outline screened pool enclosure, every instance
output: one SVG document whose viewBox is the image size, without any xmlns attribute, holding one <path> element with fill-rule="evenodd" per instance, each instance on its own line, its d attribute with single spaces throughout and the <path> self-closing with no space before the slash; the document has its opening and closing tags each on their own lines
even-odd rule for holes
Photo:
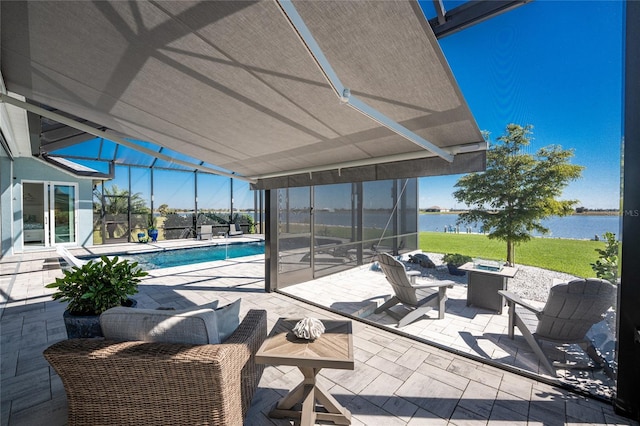
<svg viewBox="0 0 640 426">
<path fill-rule="evenodd" d="M 270 285 L 272 289 L 306 281 L 367 263 L 379 252 L 399 253 L 418 249 L 417 179 L 399 179 L 371 182 L 351 183 L 281 189 L 268 191 L 268 201 L 270 216 L 269 236 L 266 241 L 268 254 L 266 259 Z M 277 256 L 269 255 L 277 252 Z"/>
</svg>

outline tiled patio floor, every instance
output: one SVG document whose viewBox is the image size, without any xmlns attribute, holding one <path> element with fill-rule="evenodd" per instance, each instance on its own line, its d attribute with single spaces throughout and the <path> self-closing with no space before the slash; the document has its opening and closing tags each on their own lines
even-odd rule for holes
<svg viewBox="0 0 640 426">
<path fill-rule="evenodd" d="M 319 378 L 335 397 L 352 412 L 352 425 L 474 425 L 497 424 L 513 425 L 538 424 L 638 424 L 614 414 L 611 404 L 583 396 L 540 381 L 484 364 L 369 324 L 353 321 L 356 370 L 323 370 Z M 66 337 L 62 320 L 63 304 L 51 300 L 50 291 L 43 286 L 61 274 L 54 252 L 38 252 L 3 258 L 0 262 L 0 286 L 3 302 L 0 322 L 1 378 L 1 426 L 66 425 L 66 397 L 61 382 L 42 356 L 42 351 L 49 345 Z M 264 292 L 264 264 L 262 255 L 154 271 L 139 288 L 138 306 L 151 308 L 161 306 L 187 307 L 219 299 L 221 304 L 242 298 L 242 314 L 252 308 L 267 309 L 270 328 L 281 317 L 297 317 L 308 315 L 326 318 L 339 318 L 338 314 L 282 294 Z M 303 377 L 295 368 L 267 366 L 245 425 L 288 425 L 290 421 L 270 419 L 266 414 L 278 400 Z M 420 334 L 424 325 L 412 324 L 403 331 Z M 465 341 L 452 336 L 452 342 L 464 349 Z M 479 324 L 486 315 L 480 314 L 475 316 Z M 486 348 L 486 344 L 480 341 L 477 347 Z M 448 310 L 446 316 L 458 317 Z"/>
<path fill-rule="evenodd" d="M 517 329 L 513 340 L 508 337 L 508 308 L 504 308 L 501 315 L 493 311 L 467 305 L 466 277 L 451 277 L 456 280 L 453 288 L 447 290 L 446 312 L 444 319 L 438 319 L 437 311 L 428 312 L 430 319 L 423 319 L 398 329 L 396 320 L 386 313 L 374 314 L 373 310 L 391 296 L 393 291 L 381 272 L 372 270 L 368 265 L 286 288 L 283 292 L 347 314 L 359 317 L 393 331 L 400 331 L 405 334 L 468 356 L 508 366 L 533 377 L 542 376 L 547 380 L 571 386 L 594 395 L 610 398 L 613 394 L 615 384 L 602 369 L 584 368 L 557 368 L 558 377 L 552 377 L 544 368 Z M 557 346 L 546 344 L 542 347 L 551 359 L 560 360 L 567 365 L 589 367 L 589 357 L 576 345 Z M 528 301 L 533 306 L 543 306 L 540 302 Z M 403 309 L 398 305 L 393 309 Z"/>
</svg>

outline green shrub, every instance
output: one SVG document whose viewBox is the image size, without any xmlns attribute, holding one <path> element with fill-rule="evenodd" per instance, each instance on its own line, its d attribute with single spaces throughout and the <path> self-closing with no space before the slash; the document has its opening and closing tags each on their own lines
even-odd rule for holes
<svg viewBox="0 0 640 426">
<path fill-rule="evenodd" d="M 448 253 L 444 255 L 443 260 L 444 263 L 449 264 L 456 267 L 472 261 L 472 258 L 469 256 L 457 253 Z"/>
<path fill-rule="evenodd" d="M 98 315 L 110 308 L 126 303 L 129 296 L 137 293 L 141 277 L 148 275 L 148 273 L 138 268 L 138 262 L 130 263 L 127 259 L 119 262 L 117 256 L 112 259 L 102 256 L 100 261 L 91 261 L 79 268 L 75 267 L 64 271 L 64 277 L 57 278 L 55 282 L 45 286 L 49 288 L 54 288 L 58 290 L 52 295 L 53 299 L 68 303 L 68 310 L 72 313 L 78 315 Z"/>
<path fill-rule="evenodd" d="M 618 274 L 618 267 L 619 241 L 616 240 L 615 233 L 607 232 L 602 236 L 606 242 L 605 249 L 595 249 L 599 255 L 599 259 L 590 264 L 597 277 L 608 281 L 615 285 L 617 284 Z"/>
</svg>

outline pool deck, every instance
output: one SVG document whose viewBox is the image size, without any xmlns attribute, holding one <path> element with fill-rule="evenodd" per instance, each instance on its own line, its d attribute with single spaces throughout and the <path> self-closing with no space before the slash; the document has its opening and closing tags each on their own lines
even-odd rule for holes
<svg viewBox="0 0 640 426">
<path fill-rule="evenodd" d="M 447 307 L 447 315 L 451 320 L 420 320 L 397 333 L 388 319 L 372 317 L 379 325 L 353 319 L 356 370 L 321 370 L 320 380 L 335 398 L 352 412 L 352 425 L 439 425 L 616 424 L 639 425 L 633 421 L 616 415 L 610 403 L 567 390 L 546 380 L 496 367 L 424 342 L 425 336 L 419 337 L 425 324 L 442 324 L 440 334 L 452 337 L 451 345 L 460 351 L 464 344 L 452 335 L 460 336 L 461 328 L 455 312 Z M 66 338 L 62 317 L 63 304 L 51 300 L 51 291 L 43 286 L 62 274 L 57 257 L 53 251 L 37 251 L 0 259 L 0 288 L 3 298 L 0 321 L 1 339 L 1 397 L 0 426 L 37 425 L 57 426 L 66 424 L 66 396 L 60 380 L 42 356 L 42 351 L 51 344 Z M 310 304 L 285 294 L 264 292 L 264 256 L 247 257 L 151 271 L 140 286 L 136 298 L 140 307 L 153 308 L 163 306 L 188 307 L 216 300 L 223 304 L 242 298 L 241 315 L 252 309 L 267 309 L 269 330 L 280 317 L 301 317 L 307 315 L 325 318 L 344 318 L 337 308 L 356 305 L 366 298 L 357 287 L 368 284 L 373 290 L 377 285 L 367 270 L 352 271 L 353 276 L 340 274 L 288 289 L 303 292 L 316 303 Z M 278 399 L 287 393 L 303 377 L 295 368 L 268 366 L 265 371 L 244 425 L 291 425 L 290 420 L 269 418 L 267 414 Z M 110 253 L 115 247 L 103 246 L 71 251 L 77 255 Z M 211 242 L 186 241 L 156 244 L 160 248 L 206 245 Z M 488 324 L 486 318 L 499 316 L 482 313 L 474 315 L 470 324 Z M 139 250 L 140 243 L 118 246 L 121 251 Z M 489 349 L 482 340 L 476 339 L 476 348 Z M 380 296 L 387 294 L 381 287 L 375 293 Z M 497 329 L 492 333 L 501 334 L 503 330 Z M 459 298 L 452 292 L 451 300 Z"/>
</svg>

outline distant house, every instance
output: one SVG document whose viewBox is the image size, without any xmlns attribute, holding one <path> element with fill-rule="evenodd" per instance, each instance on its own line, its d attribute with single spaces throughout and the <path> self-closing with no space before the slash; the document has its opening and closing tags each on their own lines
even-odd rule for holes
<svg viewBox="0 0 640 426">
<path fill-rule="evenodd" d="M 449 209 L 443 208 L 439 206 L 432 206 L 425 209 L 423 210 L 426 212 L 448 212 L 451 210 Z"/>
</svg>

